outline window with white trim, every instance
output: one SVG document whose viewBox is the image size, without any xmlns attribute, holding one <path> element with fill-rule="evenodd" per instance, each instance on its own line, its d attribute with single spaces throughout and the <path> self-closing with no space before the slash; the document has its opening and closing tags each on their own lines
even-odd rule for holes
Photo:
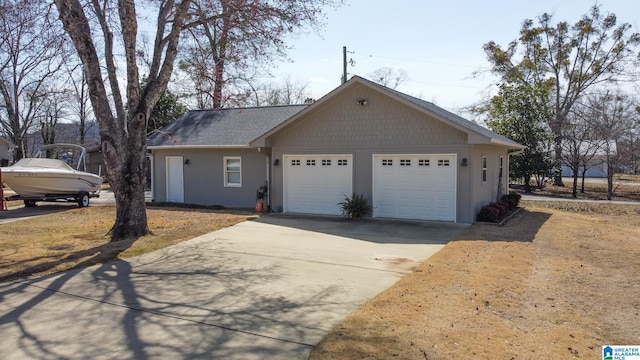
<svg viewBox="0 0 640 360">
<path fill-rule="evenodd" d="M 391 159 L 382 159 L 382 166 L 392 166 L 393 164 L 393 160 Z"/>
<path fill-rule="evenodd" d="M 419 159 L 418 162 L 418 166 L 429 166 L 430 164 L 430 160 L 428 159 Z"/>
<path fill-rule="evenodd" d="M 346 159 L 338 159 L 338 166 L 347 166 L 348 164 L 348 160 Z"/>
<path fill-rule="evenodd" d="M 439 159 L 438 162 L 438 166 L 450 166 L 450 160 L 446 159 Z"/>
<path fill-rule="evenodd" d="M 323 159 L 321 164 L 323 165 L 321 166 L 331 166 L 332 161 L 330 160 L 332 159 Z"/>
<path fill-rule="evenodd" d="M 411 160 L 409 159 L 401 159 L 400 162 L 400 166 L 411 166 Z"/>
<path fill-rule="evenodd" d="M 241 157 L 233 157 L 229 156 L 223 158 L 224 168 L 224 187 L 242 187 L 241 164 Z"/>
<path fill-rule="evenodd" d="M 309 166 L 315 166 L 316 164 L 316 163 L 315 159 L 310 159 L 306 160 L 306 165 Z"/>
<path fill-rule="evenodd" d="M 482 156 L 482 183 L 487 182 L 487 156 Z"/>
<path fill-rule="evenodd" d="M 301 164 L 299 159 L 292 159 L 291 162 L 291 166 L 300 166 Z"/>
</svg>

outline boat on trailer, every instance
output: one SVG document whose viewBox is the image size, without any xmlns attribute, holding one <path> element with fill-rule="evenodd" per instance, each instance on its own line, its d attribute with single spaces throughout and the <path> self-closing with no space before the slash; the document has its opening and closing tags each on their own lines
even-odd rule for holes
<svg viewBox="0 0 640 360">
<path fill-rule="evenodd" d="M 72 144 L 53 144 L 44 146 L 36 153 L 35 157 L 22 159 L 10 166 L 1 168 L 2 182 L 17 194 L 6 200 L 23 200 L 27 207 L 35 206 L 36 201 L 53 201 L 57 200 L 76 201 L 81 208 L 89 205 L 89 198 L 98 197 L 103 180 L 101 176 L 86 171 L 86 152 L 83 146 Z M 75 162 L 75 168 L 69 164 Z"/>
</svg>

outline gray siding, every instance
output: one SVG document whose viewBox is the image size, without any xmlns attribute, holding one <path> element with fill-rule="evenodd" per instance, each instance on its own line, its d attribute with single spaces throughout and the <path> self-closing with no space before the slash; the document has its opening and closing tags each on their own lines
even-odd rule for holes
<svg viewBox="0 0 640 360">
<path fill-rule="evenodd" d="M 461 145 L 467 143 L 467 135 L 463 132 L 446 125 L 439 121 L 365 86 L 359 85 L 348 89 L 345 93 L 300 119 L 278 133 L 271 139 L 273 147 L 290 148 L 324 149 L 347 148 L 355 149 L 362 148 L 375 148 L 380 149 L 401 147 L 419 147 L 441 145 Z M 367 105 L 361 106 L 356 104 L 357 99 L 367 99 Z"/>
<path fill-rule="evenodd" d="M 475 222 L 475 215 L 480 211 L 481 207 L 497 200 L 499 192 L 501 195 L 508 192 L 508 161 L 509 161 L 507 149 L 503 148 L 483 145 L 481 146 L 476 146 L 474 150 L 474 154 L 469 161 L 469 167 L 472 172 L 470 177 L 472 180 L 473 196 L 470 208 L 472 210 L 469 215 Z M 482 182 L 482 157 L 487 156 L 487 182 Z M 503 156 L 504 162 L 503 175 L 501 185 L 499 179 L 500 165 L 500 156 Z"/>
<path fill-rule="evenodd" d="M 283 155 L 298 154 L 349 154 L 353 156 L 353 191 L 372 200 L 372 167 L 374 154 L 456 154 L 459 163 L 462 158 L 467 158 L 469 163 L 473 163 L 473 146 L 467 144 L 467 135 L 463 132 L 370 89 L 359 86 L 312 112 L 272 136 L 268 141 L 272 148 L 273 159 L 282 159 Z M 475 220 L 475 211 L 472 205 L 473 191 L 472 166 L 461 167 L 458 162 L 457 177 L 457 222 L 470 223 Z M 274 166 L 272 173 L 272 205 L 282 207 L 283 199 L 283 173 L 282 166 Z M 367 99 L 367 106 L 356 105 L 356 100 Z"/>
<path fill-rule="evenodd" d="M 256 203 L 256 192 L 258 188 L 264 185 L 267 178 L 267 155 L 255 149 L 164 149 L 160 150 L 153 150 L 153 200 L 161 202 L 166 201 L 166 156 L 182 156 L 185 160 L 189 158 L 189 164 L 183 165 L 184 175 L 184 203 L 207 205 L 221 205 L 231 208 L 254 208 Z M 224 156 L 241 156 L 242 187 L 224 187 L 224 175 L 223 160 Z"/>
<path fill-rule="evenodd" d="M 4 139 L 0 139 L 0 163 L 4 164 L 4 162 L 8 162 L 9 158 L 9 145 Z"/>
</svg>

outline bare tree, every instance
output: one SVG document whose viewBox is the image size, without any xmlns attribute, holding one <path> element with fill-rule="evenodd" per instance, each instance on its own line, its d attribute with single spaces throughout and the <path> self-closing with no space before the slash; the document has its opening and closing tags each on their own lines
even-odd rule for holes
<svg viewBox="0 0 640 360">
<path fill-rule="evenodd" d="M 3 2 L 0 6 L 0 109 L 0 125 L 9 138 L 16 146 L 14 159 L 18 160 L 29 152 L 26 140 L 27 133 L 37 125 L 36 117 L 41 116 L 44 102 L 48 95 L 57 91 L 54 85 L 67 55 L 66 39 L 59 24 L 51 21 L 51 6 L 46 2 L 35 0 L 12 0 Z"/>
<path fill-rule="evenodd" d="M 186 50 L 180 60 L 180 69 L 186 73 L 194 85 L 195 94 L 199 108 L 219 108 L 235 101 L 238 89 L 233 87 L 239 82 L 254 81 L 248 74 L 256 74 L 258 68 L 267 68 L 275 58 L 285 57 L 288 49 L 284 39 L 288 35 L 306 26 L 316 29 L 322 25 L 324 7 L 341 4 L 343 0 L 301 0 L 277 2 L 270 1 L 228 0 L 193 0 L 189 16 L 194 20 L 187 25 L 189 36 L 183 45 Z"/>
<path fill-rule="evenodd" d="M 405 69 L 396 69 L 389 67 L 382 67 L 375 70 L 367 76 L 375 82 L 388 88 L 396 89 L 400 84 L 411 79 Z"/>
<path fill-rule="evenodd" d="M 309 102 L 310 96 L 307 88 L 308 84 L 300 81 L 293 81 L 290 77 L 286 77 L 281 83 L 264 83 L 255 87 L 248 81 L 248 87 L 245 91 L 245 98 L 238 100 L 238 106 L 263 106 L 284 105 L 303 104 Z"/>
<path fill-rule="evenodd" d="M 594 135 L 602 140 L 601 150 L 605 157 L 607 169 L 607 198 L 611 201 L 614 191 L 614 175 L 618 171 L 623 161 L 617 150 L 617 144 L 630 134 L 630 129 L 634 128 L 636 116 L 635 105 L 631 100 L 629 96 L 619 91 L 612 92 L 607 90 L 607 92 L 590 96 L 588 100 L 588 105 L 592 112 L 592 120 L 594 123 Z"/>
<path fill-rule="evenodd" d="M 93 110 L 100 129 L 101 144 L 106 166 L 106 174 L 116 198 L 116 219 L 111 231 L 111 240 L 115 241 L 143 236 L 149 233 L 144 196 L 146 165 L 145 153 L 147 121 L 154 106 L 166 88 L 173 69 L 180 37 L 191 1 L 146 2 L 146 10 L 157 10 L 156 31 L 146 87 L 141 92 L 139 68 L 136 60 L 138 27 L 135 1 L 93 0 L 85 6 L 78 0 L 54 0 L 64 28 L 72 40 L 83 65 Z M 117 54 L 123 51 L 124 55 L 125 74 L 119 73 L 117 65 L 119 59 Z M 115 48 L 115 35 L 123 46 L 121 50 Z M 99 54 L 97 43 L 101 39 L 104 53 Z M 125 82 L 123 95 L 120 84 L 123 78 Z"/>
<path fill-rule="evenodd" d="M 584 183 L 587 170 L 596 165 L 593 161 L 599 152 L 602 145 L 602 140 L 594 137 L 595 126 L 594 122 L 590 119 L 591 112 L 587 111 L 579 111 L 581 109 L 576 109 L 577 111 L 573 111 L 567 116 L 570 122 L 564 131 L 565 135 L 565 139 L 562 144 L 563 150 L 562 163 L 570 168 L 573 174 L 572 195 L 573 199 L 577 197 L 577 188 L 579 176 L 581 178 L 581 192 L 584 193 Z"/>
<path fill-rule="evenodd" d="M 85 75 L 81 67 L 76 67 L 69 70 L 70 84 L 69 95 L 67 98 L 67 105 L 69 109 L 69 117 L 74 119 L 74 121 L 77 125 L 78 142 L 83 146 L 86 146 L 86 138 L 88 131 L 96 125 L 94 119 L 89 97 L 89 93 Z M 81 71 L 75 71 L 79 69 Z"/>
</svg>

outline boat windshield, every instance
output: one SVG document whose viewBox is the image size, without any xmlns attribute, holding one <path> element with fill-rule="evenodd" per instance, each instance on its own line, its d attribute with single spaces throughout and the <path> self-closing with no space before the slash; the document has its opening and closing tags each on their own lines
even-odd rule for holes
<svg viewBox="0 0 640 360">
<path fill-rule="evenodd" d="M 70 166 L 64 162 L 60 160 L 47 158 L 23 158 L 16 162 L 13 166 L 20 167 L 28 167 L 45 168 L 56 169 L 69 170 L 73 171 L 74 169 Z"/>
</svg>

